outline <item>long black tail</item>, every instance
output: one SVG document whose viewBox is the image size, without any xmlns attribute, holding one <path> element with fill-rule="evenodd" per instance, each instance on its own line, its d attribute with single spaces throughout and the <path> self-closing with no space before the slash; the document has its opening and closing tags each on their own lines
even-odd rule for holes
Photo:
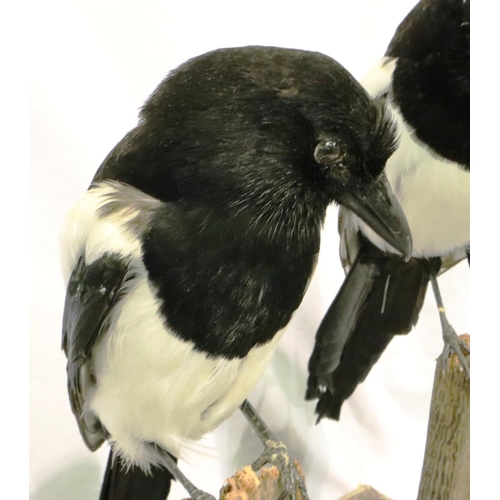
<svg viewBox="0 0 500 500">
<path fill-rule="evenodd" d="M 100 495 L 99 500 L 165 500 L 169 493 L 171 484 L 172 476 L 168 470 L 162 467 L 151 469 L 151 474 L 147 475 L 137 467 L 126 469 L 118 456 L 113 460 L 111 449 L 107 464 Z"/>
<path fill-rule="evenodd" d="M 400 257 L 383 252 L 365 240 L 349 273 L 318 329 L 315 346 L 309 362 L 309 375 L 306 399 L 319 399 L 316 409 L 319 420 L 324 417 L 339 420 L 342 403 L 354 392 L 358 384 L 364 381 L 371 369 L 395 335 L 408 333 L 416 323 L 423 304 L 430 274 L 438 271 L 440 263 L 439 259 L 428 260 L 411 258 L 407 263 Z"/>
</svg>

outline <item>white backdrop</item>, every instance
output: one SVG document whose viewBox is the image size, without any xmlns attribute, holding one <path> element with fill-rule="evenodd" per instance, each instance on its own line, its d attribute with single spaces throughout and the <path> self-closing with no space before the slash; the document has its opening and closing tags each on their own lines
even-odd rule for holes
<svg viewBox="0 0 500 500">
<path fill-rule="evenodd" d="M 121 137 L 135 125 L 139 107 L 168 71 L 189 58 L 220 46 L 271 45 L 320 51 L 335 58 L 360 79 L 382 55 L 398 24 L 416 0 L 311 0 L 303 2 L 254 1 L 248 4 L 221 0 L 181 2 L 153 0 L 51 0 L 33 3 L 33 33 L 30 101 L 30 220 L 31 242 L 30 367 L 30 499 L 35 500 L 97 500 L 107 447 L 92 454 L 85 448 L 70 410 L 66 389 L 65 358 L 59 347 L 64 292 L 59 263 L 58 234 L 65 212 L 87 187 L 100 162 Z M 394 500 L 411 500 L 416 497 L 426 435 L 426 427 L 435 360 L 442 348 L 439 319 L 432 295 L 428 295 L 418 326 L 409 336 L 395 339 L 370 375 L 344 406 L 340 423 L 325 420 L 315 426 L 314 403 L 304 403 L 308 361 L 317 327 L 344 277 L 337 258 L 336 209 L 332 207 L 325 227 L 318 269 L 304 301 L 295 316 L 274 359 L 250 398 L 279 438 L 283 439 L 303 466 L 312 500 L 333 500 L 355 488 L 359 483 L 370 484 Z M 258 456 L 260 445 L 240 414 L 236 414 L 205 440 L 206 452 L 181 466 L 198 487 L 216 494 L 226 477 Z M 458 333 L 469 332 L 469 269 L 463 262 L 440 280 L 448 314 Z M 178 500 L 187 494 L 177 485 L 168 499 Z"/>
</svg>

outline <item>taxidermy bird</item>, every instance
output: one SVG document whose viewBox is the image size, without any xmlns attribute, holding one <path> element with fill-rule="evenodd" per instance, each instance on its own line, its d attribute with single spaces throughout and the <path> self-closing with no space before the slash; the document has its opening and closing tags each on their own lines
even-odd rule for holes
<svg viewBox="0 0 500 500">
<path fill-rule="evenodd" d="M 470 205 L 469 86 L 470 9 L 468 0 L 421 0 L 399 26 L 381 62 L 365 80 L 364 85 L 372 96 L 386 99 L 389 112 L 396 123 L 399 140 L 398 147 L 387 162 L 385 173 L 410 225 L 413 241 L 412 259 L 404 259 L 398 250 L 382 239 L 347 207 L 339 210 L 340 255 L 347 277 L 318 329 L 315 347 L 309 362 L 310 373 L 306 399 L 319 399 L 316 409 L 319 421 L 323 416 L 338 420 L 342 404 L 365 378 L 394 336 L 408 333 L 416 323 L 425 298 L 427 284 L 431 281 L 439 311 L 447 354 L 452 349 L 457 355 L 465 371 L 469 376 L 469 361 L 462 352 L 465 347 L 447 320 L 437 282 L 437 275 L 469 255 L 470 229 L 469 209 Z"/>
<path fill-rule="evenodd" d="M 300 305 L 315 266 L 320 243 L 320 232 L 327 207 L 333 202 L 348 207 L 402 254 L 411 254 L 411 238 L 407 223 L 382 171 L 396 144 L 394 129 L 382 102 L 373 101 L 349 73 L 333 59 L 318 53 L 265 47 L 250 47 L 217 50 L 192 59 L 170 73 L 152 94 L 141 110 L 139 122 L 111 151 L 98 170 L 86 194 L 71 208 L 62 230 L 62 260 L 67 283 L 62 344 L 67 357 L 68 390 L 72 409 L 87 447 L 95 451 L 106 439 L 112 447 L 100 499 L 164 499 L 169 492 L 171 476 L 181 481 L 194 499 L 213 498 L 194 487 L 177 468 L 176 460 L 206 433 L 210 432 L 240 407 L 264 440 L 266 454 L 255 463 L 269 462 L 271 454 L 285 456 L 282 445 L 277 452 L 266 430 L 245 398 L 260 378 L 296 308 Z M 304 490 L 294 466 L 286 457 L 279 463 L 291 498 L 295 497 L 296 486 Z"/>
</svg>

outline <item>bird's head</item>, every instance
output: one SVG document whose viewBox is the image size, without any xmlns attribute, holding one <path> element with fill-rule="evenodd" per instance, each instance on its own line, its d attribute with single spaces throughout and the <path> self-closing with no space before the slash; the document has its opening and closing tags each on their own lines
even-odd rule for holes
<svg viewBox="0 0 500 500">
<path fill-rule="evenodd" d="M 412 253 L 412 240 L 408 222 L 383 172 L 387 161 L 397 147 L 396 128 L 382 99 L 372 99 L 351 74 L 335 60 L 322 54 L 302 51 L 263 48 L 254 50 L 257 56 L 249 74 L 255 90 L 245 101 L 256 117 L 255 121 L 264 131 L 261 137 L 266 147 L 253 148 L 257 153 L 252 161 L 270 164 L 271 151 L 279 161 L 280 169 L 274 177 L 283 185 L 297 177 L 310 189 L 310 193 L 328 203 L 337 203 L 351 210 L 393 247 L 407 257 Z"/>
<path fill-rule="evenodd" d="M 336 202 L 350 209 L 391 245 L 405 255 L 411 254 L 411 237 L 407 221 L 383 174 L 383 169 L 396 144 L 394 128 L 381 103 L 371 100 L 359 83 L 337 61 L 318 53 L 271 47 L 246 47 L 217 50 L 192 59 L 170 74 L 146 102 L 141 114 L 140 138 L 130 142 L 133 148 L 143 148 L 135 161 L 142 164 L 146 149 L 151 171 L 163 182 L 145 183 L 144 169 L 131 184 L 162 200 L 172 199 L 172 187 L 165 197 L 166 186 L 174 186 L 176 198 L 226 212 L 227 207 L 239 214 L 249 214 L 256 219 L 254 226 L 268 221 L 274 235 L 290 226 L 289 234 L 300 234 L 297 224 L 306 232 L 313 226 L 316 231 L 329 203 Z"/>
<path fill-rule="evenodd" d="M 396 129 L 385 108 L 383 101 L 367 99 L 361 106 L 351 108 L 353 114 L 346 114 L 342 119 L 336 114 L 336 123 L 327 128 L 324 123 L 317 135 L 314 151 L 314 159 L 325 180 L 325 185 L 331 200 L 351 210 L 389 244 L 406 256 L 410 256 L 412 251 L 412 241 L 410 229 L 404 213 L 391 188 L 384 171 L 385 164 L 397 146 Z M 364 94 L 359 97 L 364 101 L 366 97 Z"/>
</svg>

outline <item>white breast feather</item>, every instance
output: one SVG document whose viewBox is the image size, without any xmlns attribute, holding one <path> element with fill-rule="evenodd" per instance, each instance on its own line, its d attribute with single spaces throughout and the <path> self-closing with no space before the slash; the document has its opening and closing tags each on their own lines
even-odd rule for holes
<svg viewBox="0 0 500 500">
<path fill-rule="evenodd" d="M 103 341 L 95 349 L 93 353 L 98 389 L 89 407 L 95 411 L 110 434 L 116 450 L 129 461 L 144 468 L 154 459 L 149 448 L 144 446 L 143 441 L 153 441 L 178 457 L 182 457 L 182 450 L 189 447 L 206 433 L 214 429 L 237 409 L 257 382 L 267 365 L 281 337 L 282 331 L 269 343 L 254 350 L 244 359 L 207 358 L 205 354 L 193 350 L 193 343 L 180 340 L 165 326 L 157 312 L 158 304 L 146 281 L 141 276 L 134 291 L 128 295 L 117 319 Z"/>
</svg>

